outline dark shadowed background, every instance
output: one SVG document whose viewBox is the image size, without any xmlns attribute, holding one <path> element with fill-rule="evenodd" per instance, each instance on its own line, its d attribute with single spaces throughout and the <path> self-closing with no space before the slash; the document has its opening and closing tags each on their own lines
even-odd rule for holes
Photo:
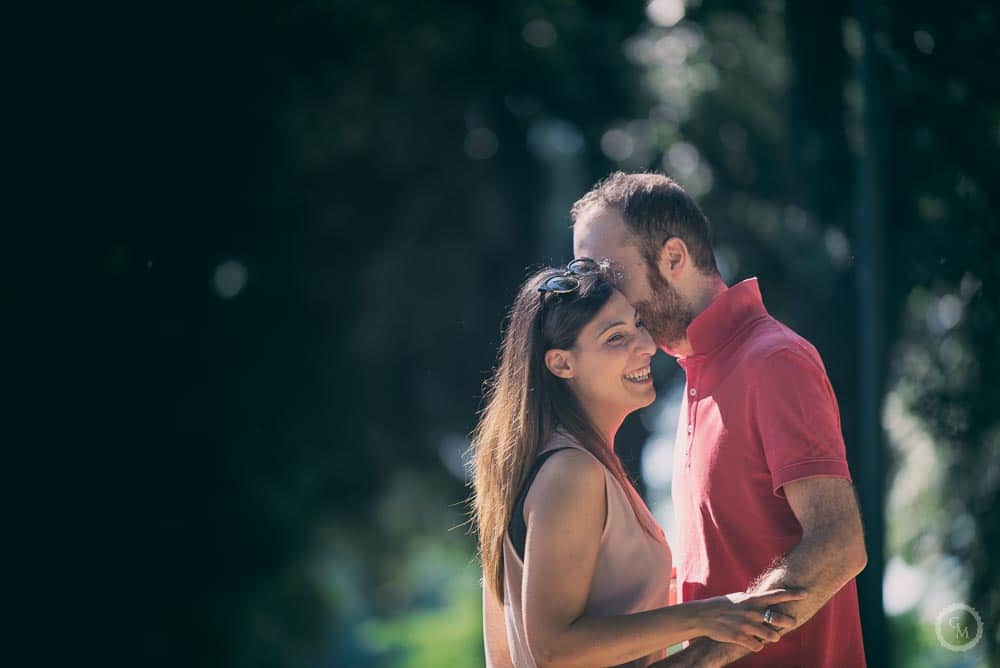
<svg viewBox="0 0 1000 668">
<path fill-rule="evenodd" d="M 504 312 L 529 267 L 571 259 L 570 203 L 612 169 L 665 171 L 698 199 L 715 226 L 719 263 L 728 282 L 758 275 L 769 311 L 816 343 L 839 397 L 849 458 L 863 508 L 870 560 L 859 581 L 869 666 L 991 666 L 1000 645 L 1000 580 L 993 552 L 1000 547 L 1000 406 L 998 342 L 1000 86 L 996 71 L 1000 8 L 989 2 L 748 2 L 715 0 L 632 2 L 355 2 L 315 0 L 91 9 L 47 17 L 49 29 L 18 52 L 21 113 L 45 128 L 36 134 L 12 123 L 5 143 L 25 151 L 20 171 L 48 184 L 23 194 L 70 225 L 54 245 L 47 225 L 25 225 L 32 243 L 9 243 L 0 298 L 11 322 L 53 322 L 24 336 L 58 356 L 70 331 L 79 345 L 55 376 L 39 373 L 32 356 L 15 355 L 14 365 L 34 372 L 22 393 L 30 402 L 57 387 L 71 407 L 30 420 L 34 429 L 79 432 L 65 456 L 31 446 L 40 468 L 20 477 L 51 521 L 29 524 L 45 559 L 47 572 L 80 576 L 85 586 L 33 601 L 49 627 L 75 629 L 35 646 L 36 655 L 88 644 L 102 659 L 140 666 L 481 666 L 479 572 L 466 525 L 464 456 L 484 381 L 495 361 Z M 618 448 L 669 534 L 669 447 L 680 369 L 662 354 L 653 368 L 661 400 L 626 423 Z M 937 615 L 955 601 L 975 607 L 983 622 L 983 639 L 969 652 L 949 652 L 937 638 Z M 14 284 L 24 276 L 64 302 L 57 314 Z M 80 268 L 79 277 L 54 279 L 54 266 Z"/>
</svg>

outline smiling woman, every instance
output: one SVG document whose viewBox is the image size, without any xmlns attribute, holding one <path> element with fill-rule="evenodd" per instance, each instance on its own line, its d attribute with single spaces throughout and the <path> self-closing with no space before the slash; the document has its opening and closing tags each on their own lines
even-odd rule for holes
<svg viewBox="0 0 1000 668">
<path fill-rule="evenodd" d="M 708 636 L 756 650 L 779 637 L 774 629 L 792 625 L 793 620 L 776 612 L 766 626 L 763 611 L 770 604 L 800 596 L 779 590 L 751 598 L 741 595 L 668 606 L 672 555 L 663 532 L 629 480 L 614 449 L 614 437 L 626 416 L 656 399 L 649 366 L 656 347 L 634 310 L 594 262 L 580 259 L 564 269 L 543 269 L 526 280 L 512 309 L 500 354 L 500 364 L 487 391 L 486 404 L 474 437 L 474 513 L 483 572 L 484 639 L 488 666 L 626 665 L 644 667 L 664 657 L 667 647 L 698 636 Z"/>
<path fill-rule="evenodd" d="M 567 348 L 552 348 L 544 352 L 545 367 L 555 376 L 564 380 L 590 420 L 608 444 L 613 442 L 613 436 L 626 414 L 650 404 L 656 398 L 650 373 L 650 362 L 657 349 L 633 308 L 618 290 L 611 290 L 607 301 L 591 321 L 584 326 L 574 344 Z"/>
</svg>

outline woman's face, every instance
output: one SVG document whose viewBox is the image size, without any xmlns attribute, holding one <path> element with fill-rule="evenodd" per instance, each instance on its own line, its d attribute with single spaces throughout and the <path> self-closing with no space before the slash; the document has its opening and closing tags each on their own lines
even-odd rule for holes
<svg viewBox="0 0 1000 668">
<path fill-rule="evenodd" d="M 558 376 L 566 378 L 572 390 L 588 413 L 602 420 L 612 421 L 653 402 L 655 395 L 650 369 L 650 362 L 657 349 L 651 337 L 639 321 L 636 311 L 619 291 L 614 290 L 607 303 L 583 329 L 571 350 L 548 352 L 549 369 Z M 554 353 L 566 356 L 560 360 Z"/>
</svg>

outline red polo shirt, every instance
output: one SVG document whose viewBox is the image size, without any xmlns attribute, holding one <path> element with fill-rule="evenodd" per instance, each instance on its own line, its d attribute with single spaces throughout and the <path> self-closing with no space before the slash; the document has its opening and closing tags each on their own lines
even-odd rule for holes
<svg viewBox="0 0 1000 668">
<path fill-rule="evenodd" d="M 850 479 L 836 399 L 818 352 L 810 343 L 770 316 L 764 308 L 756 279 L 745 280 L 726 291 L 692 322 L 686 333 L 694 354 L 677 359 L 688 377 L 678 422 L 672 488 L 678 531 L 674 541 L 680 601 L 689 601 L 742 591 L 777 558 L 789 552 L 800 542 L 802 530 L 783 494 L 782 485 L 807 477 L 824 476 Z M 844 586 L 810 621 L 763 650 L 731 665 L 743 668 L 852 668 L 865 665 L 855 580 Z"/>
</svg>

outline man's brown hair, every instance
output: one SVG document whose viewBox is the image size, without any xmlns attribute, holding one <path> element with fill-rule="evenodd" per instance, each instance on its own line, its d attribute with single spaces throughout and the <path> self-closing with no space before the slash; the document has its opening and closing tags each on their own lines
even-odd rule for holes
<svg viewBox="0 0 1000 668">
<path fill-rule="evenodd" d="M 597 184 L 574 204 L 571 210 L 573 223 L 591 206 L 603 206 L 616 210 L 622 217 L 631 238 L 649 264 L 655 266 L 664 243 L 671 237 L 679 237 L 686 244 L 696 268 L 707 274 L 719 274 L 712 249 L 710 224 L 707 218 L 691 197 L 675 182 L 665 175 L 654 173 L 631 173 L 615 172 Z"/>
</svg>

